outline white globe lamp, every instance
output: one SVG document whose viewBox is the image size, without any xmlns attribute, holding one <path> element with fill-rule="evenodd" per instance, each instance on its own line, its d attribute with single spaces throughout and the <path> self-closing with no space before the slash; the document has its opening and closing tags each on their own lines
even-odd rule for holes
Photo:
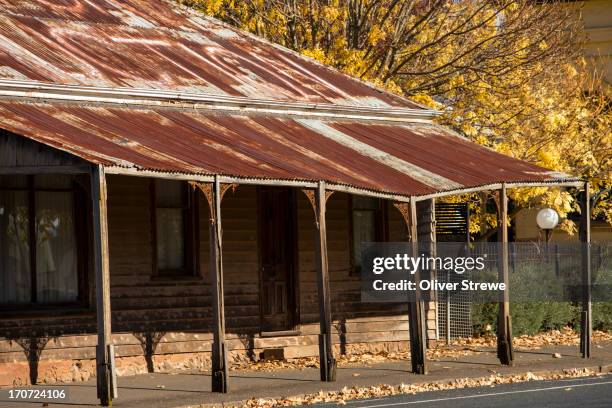
<svg viewBox="0 0 612 408">
<path fill-rule="evenodd" d="M 536 221 L 540 229 L 544 230 L 546 235 L 546 242 L 550 241 L 550 234 L 554 228 L 558 225 L 559 220 L 559 216 L 557 212 L 553 209 L 549 208 L 544 208 L 539 211 L 536 218 Z"/>
<path fill-rule="evenodd" d="M 553 209 L 549 208 L 544 208 L 539 211 L 536 218 L 536 221 L 539 227 L 544 230 L 551 230 L 555 228 L 558 224 L 559 220 L 559 216 L 557 212 Z"/>
</svg>

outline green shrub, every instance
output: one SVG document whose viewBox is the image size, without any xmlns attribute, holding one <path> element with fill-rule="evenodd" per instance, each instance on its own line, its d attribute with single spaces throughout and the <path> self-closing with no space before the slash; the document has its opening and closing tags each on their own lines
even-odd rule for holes
<svg viewBox="0 0 612 408">
<path fill-rule="evenodd" d="M 593 315 L 592 319 L 593 329 L 597 330 L 601 330 L 608 331 L 612 330 L 612 302 L 594 302 L 592 306 L 592 311 Z"/>
<path fill-rule="evenodd" d="M 497 303 L 478 303 L 472 305 L 471 311 L 474 333 L 478 335 L 483 335 L 496 330 L 497 323 L 498 305 Z"/>
<path fill-rule="evenodd" d="M 544 301 L 542 302 L 516 303 L 511 303 L 510 308 L 512 319 L 513 330 L 513 335 L 521 335 L 523 334 L 534 335 L 540 332 L 555 329 L 560 329 L 568 325 L 573 325 L 577 318 L 577 308 L 569 302 L 562 302 Z"/>
<path fill-rule="evenodd" d="M 513 335 L 515 336 L 524 334 L 533 335 L 539 332 L 554 329 L 560 329 L 568 325 L 573 326 L 577 322 L 578 316 L 578 308 L 570 302 L 563 302 L 544 301 L 540 302 L 511 302 L 510 309 L 512 320 Z M 472 308 L 472 320 L 475 333 L 480 334 L 484 334 L 488 332 L 487 327 L 491 327 L 495 332 L 497 329 L 497 319 L 498 307 L 496 303 L 486 303 L 484 304 L 474 304 Z"/>
<path fill-rule="evenodd" d="M 580 257 L 563 260 L 558 277 L 555 268 L 555 263 L 528 259 L 518 261 L 511 270 L 509 286 L 510 290 L 510 311 L 512 319 L 513 335 L 533 335 L 539 332 L 555 329 L 561 329 L 567 325 L 580 332 L 581 303 L 563 302 L 558 300 L 565 298 L 564 285 L 580 284 L 580 276 L 575 274 L 580 270 Z M 491 331 L 496 331 L 498 307 L 496 303 L 474 304 L 472 306 L 472 321 L 475 334 L 484 334 Z M 598 248 L 593 265 L 593 282 L 604 288 L 612 286 L 612 272 L 609 265 L 605 261 L 609 252 L 602 252 Z M 612 302 L 592 302 L 592 322 L 594 330 L 612 330 Z M 498 272 L 495 266 L 482 273 L 481 278 L 496 280 Z M 605 298 L 606 294 L 599 294 L 600 299 Z M 603 251 L 609 251 L 609 247 L 605 247 Z"/>
</svg>

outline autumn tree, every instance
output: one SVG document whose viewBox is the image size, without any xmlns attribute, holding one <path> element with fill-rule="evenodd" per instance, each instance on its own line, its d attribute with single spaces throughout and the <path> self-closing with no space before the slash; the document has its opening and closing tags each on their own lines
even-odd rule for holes
<svg viewBox="0 0 612 408">
<path fill-rule="evenodd" d="M 611 187 L 612 125 L 610 94 L 594 77 L 581 57 L 584 35 L 577 5 L 556 1 L 502 0 L 244 0 L 180 0 L 182 2 L 239 27 L 291 48 L 343 71 L 443 111 L 441 122 L 453 127 L 475 141 L 509 155 L 559 171 L 590 178 L 593 186 L 593 214 L 612 223 Z M 545 204 L 555 207 L 564 220 L 562 227 L 571 233 L 576 226 L 566 218 L 568 214 L 577 210 L 575 192 L 558 189 L 524 189 L 511 192 L 515 214 L 522 208 Z M 485 212 L 481 196 L 471 196 L 476 220 L 473 226 L 488 236 L 496 229 L 495 215 Z"/>
</svg>

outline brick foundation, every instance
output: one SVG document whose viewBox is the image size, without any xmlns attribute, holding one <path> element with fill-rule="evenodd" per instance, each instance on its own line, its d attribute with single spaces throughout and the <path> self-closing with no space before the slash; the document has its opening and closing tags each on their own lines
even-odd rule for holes
<svg viewBox="0 0 612 408">
<path fill-rule="evenodd" d="M 86 381 L 95 376 L 95 359 L 72 360 L 68 359 L 58 360 L 50 360 L 42 359 L 38 365 L 37 384 L 45 384 Z M 155 372 L 165 373 L 195 370 L 206 370 L 210 368 L 210 352 L 196 352 L 194 353 L 185 353 L 154 355 L 152 363 Z M 342 347 L 336 343 L 334 352 L 338 355 L 343 351 L 345 355 L 357 355 L 365 353 L 394 352 L 403 352 L 408 351 L 410 345 L 406 342 L 377 342 L 375 343 L 363 343 L 349 344 Z M 0 363 L 0 387 L 4 387 L 30 385 L 30 367 L 28 361 L 18 361 L 16 362 Z M 148 373 L 148 365 L 144 356 L 128 356 L 116 358 L 117 376 L 128 376 Z M 301 347 L 302 353 L 296 353 L 296 347 L 289 346 L 284 348 L 285 358 L 289 360 L 302 357 L 315 357 L 319 354 L 317 346 L 311 346 Z M 258 359 L 263 349 L 257 349 L 250 353 L 245 350 L 231 350 L 229 357 L 230 363 L 243 363 L 252 359 L 251 355 Z"/>
</svg>

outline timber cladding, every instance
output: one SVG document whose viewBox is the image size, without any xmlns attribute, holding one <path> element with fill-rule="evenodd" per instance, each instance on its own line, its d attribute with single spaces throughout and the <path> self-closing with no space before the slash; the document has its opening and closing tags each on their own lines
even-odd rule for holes
<svg viewBox="0 0 612 408">
<path fill-rule="evenodd" d="M 208 232 L 209 213 L 206 199 L 195 200 L 199 214 L 199 274 L 188 276 L 154 276 L 154 248 L 150 179 L 124 176 L 108 176 L 108 204 L 113 342 L 116 346 L 120 374 L 133 374 L 147 369 L 164 370 L 208 366 L 212 339 L 211 329 L 212 319 Z M 316 356 L 318 328 L 317 282 L 314 255 L 315 235 L 314 212 L 304 194 L 296 190 L 296 244 L 297 277 L 295 290 L 297 315 L 291 336 L 261 335 L 262 304 L 260 282 L 258 189 L 253 186 L 240 186 L 234 191 L 228 190 L 222 203 L 226 338 L 233 359 L 257 358 L 266 348 L 285 348 L 285 357 Z M 0 332 L 10 334 L 0 341 L 0 385 L 29 382 L 27 362 L 40 355 L 38 382 L 67 381 L 85 379 L 89 365 L 95 357 L 95 309 L 88 308 L 9 315 L 0 318 Z M 351 275 L 350 232 L 350 200 L 347 194 L 334 193 L 327 203 L 327 221 L 331 301 L 333 314 L 332 335 L 337 352 L 349 353 L 370 350 L 406 349 L 408 336 L 407 309 L 405 305 L 360 303 L 360 277 Z M 390 240 L 405 240 L 406 234 L 399 211 L 387 211 Z M 58 361 L 55 371 L 45 362 Z"/>
</svg>

